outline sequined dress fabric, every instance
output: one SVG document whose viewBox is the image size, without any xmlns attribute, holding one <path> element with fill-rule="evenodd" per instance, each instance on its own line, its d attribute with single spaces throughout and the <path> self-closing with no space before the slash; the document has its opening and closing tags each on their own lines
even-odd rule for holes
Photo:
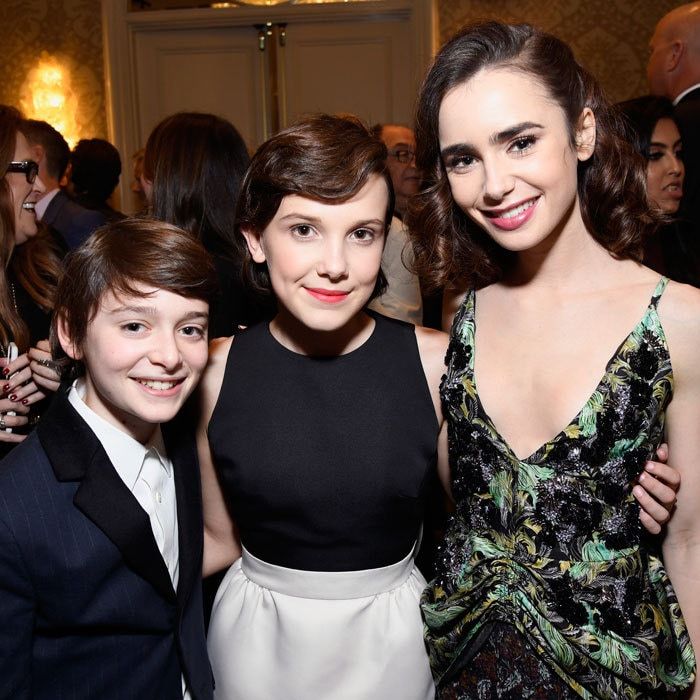
<svg viewBox="0 0 700 700">
<path fill-rule="evenodd" d="M 455 319 L 441 391 L 448 420 L 452 490 L 456 505 L 437 564 L 437 576 L 422 596 L 422 608 L 431 666 L 440 698 L 659 698 L 688 687 L 694 678 L 695 661 L 685 622 L 656 546 L 644 534 L 631 490 L 639 473 L 662 439 L 665 410 L 672 396 L 673 382 L 669 352 L 656 307 L 668 280 L 662 277 L 641 320 L 614 353 L 599 384 L 571 423 L 526 459 L 518 459 L 481 406 L 474 377 L 475 293 L 469 293 Z"/>
</svg>

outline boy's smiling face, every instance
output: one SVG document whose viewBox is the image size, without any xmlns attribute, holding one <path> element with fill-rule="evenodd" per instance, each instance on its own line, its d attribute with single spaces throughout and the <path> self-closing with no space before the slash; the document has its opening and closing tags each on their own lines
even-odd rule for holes
<svg viewBox="0 0 700 700">
<path fill-rule="evenodd" d="M 135 285 L 140 294 L 133 296 L 116 296 L 112 291 L 105 295 L 93 319 L 89 322 L 85 341 L 79 349 L 74 346 L 60 323 L 58 329 L 61 345 L 69 356 L 84 363 L 86 371 L 86 386 L 85 403 L 100 416 L 140 442 L 147 442 L 158 424 L 172 420 L 195 387 L 207 363 L 208 351 L 207 337 L 208 305 L 206 301 L 181 296 L 164 290 Z"/>
</svg>

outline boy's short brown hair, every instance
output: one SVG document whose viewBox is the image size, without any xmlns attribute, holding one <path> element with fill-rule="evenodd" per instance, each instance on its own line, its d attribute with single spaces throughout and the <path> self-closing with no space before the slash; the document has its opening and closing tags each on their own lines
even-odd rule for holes
<svg viewBox="0 0 700 700">
<path fill-rule="evenodd" d="M 190 234 L 175 226 L 159 221 L 139 219 L 126 219 L 102 226 L 82 245 L 66 257 L 63 274 L 59 283 L 51 331 L 51 347 L 53 357 L 65 365 L 71 364 L 58 339 L 57 327 L 60 322 L 76 347 L 81 347 L 85 340 L 89 324 L 95 316 L 105 295 L 110 292 L 119 295 L 140 295 L 137 284 L 171 292 L 187 298 L 202 299 L 210 304 L 217 290 L 216 272 L 210 257 L 200 242 Z M 75 375 L 81 371 L 81 362 L 73 365 Z"/>
</svg>

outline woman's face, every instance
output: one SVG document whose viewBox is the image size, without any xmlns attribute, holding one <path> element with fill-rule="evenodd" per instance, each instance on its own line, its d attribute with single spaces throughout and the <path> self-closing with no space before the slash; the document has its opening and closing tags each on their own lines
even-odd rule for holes
<svg viewBox="0 0 700 700">
<path fill-rule="evenodd" d="M 572 145 L 565 112 L 530 75 L 504 68 L 491 68 L 483 70 L 445 94 L 439 113 L 439 138 L 442 157 L 454 200 L 463 211 L 502 247 L 516 252 L 534 248 L 571 223 L 582 223 L 577 194 L 577 164 L 592 154 L 595 143 L 595 122 L 592 112 L 585 109 L 581 116 L 576 149 Z"/>
<path fill-rule="evenodd" d="M 17 172 L 7 172 L 5 177 L 10 187 L 15 223 L 15 244 L 19 246 L 37 233 L 37 223 L 34 208 L 36 202 L 45 191 L 45 187 L 38 175 L 32 184 L 28 182 L 25 173 Z M 32 160 L 34 157 L 25 136 L 18 131 L 13 161 L 21 161 Z"/>
<path fill-rule="evenodd" d="M 341 203 L 328 203 L 290 194 L 283 198 L 275 215 L 261 235 L 244 231 L 250 252 L 255 262 L 267 264 L 272 286 L 282 313 L 308 334 L 329 333 L 345 328 L 361 313 L 373 292 L 379 271 L 385 236 L 385 218 L 388 200 L 388 187 L 383 177 L 373 174 L 355 196 Z"/>
<path fill-rule="evenodd" d="M 679 131 L 674 121 L 669 118 L 663 118 L 658 121 L 653 131 L 648 155 L 647 176 L 647 192 L 649 200 L 663 211 L 670 214 L 674 214 L 678 211 L 683 192 L 684 166 L 681 156 L 681 139 Z"/>
</svg>

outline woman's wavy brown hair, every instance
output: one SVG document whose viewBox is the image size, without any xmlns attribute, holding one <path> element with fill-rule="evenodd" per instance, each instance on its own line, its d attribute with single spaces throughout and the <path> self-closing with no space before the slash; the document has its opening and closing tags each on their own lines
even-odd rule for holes
<svg viewBox="0 0 700 700">
<path fill-rule="evenodd" d="M 643 239 L 659 225 L 661 218 L 647 205 L 645 163 L 624 138 L 625 130 L 619 115 L 610 105 L 597 82 L 576 60 L 569 46 L 556 37 L 526 24 L 511 25 L 490 21 L 467 25 L 442 47 L 424 81 L 419 96 L 416 115 L 417 166 L 423 173 L 423 185 L 412 203 L 407 219 L 416 255 L 416 268 L 427 288 L 481 286 L 497 280 L 514 255 L 499 247 L 454 202 L 441 156 L 438 129 L 440 107 L 447 92 L 470 79 L 484 68 L 505 68 L 523 72 L 538 81 L 566 114 L 572 148 L 583 108 L 591 108 L 596 120 L 596 143 L 592 157 L 578 165 L 578 191 L 584 223 L 593 237 L 616 257 L 641 260 Z"/>
<path fill-rule="evenodd" d="M 257 292 L 270 294 L 271 287 L 267 265 L 254 263 L 241 230 L 249 230 L 260 235 L 274 217 L 284 196 L 293 194 L 332 204 L 343 203 L 358 193 L 372 175 L 378 175 L 385 180 L 389 194 L 387 209 L 385 213 L 385 233 L 389 229 L 394 209 L 394 195 L 389 173 L 386 166 L 387 151 L 383 142 L 371 134 L 366 125 L 352 115 L 317 114 L 309 116 L 274 136 L 260 146 L 254 155 L 243 181 L 237 207 L 235 245 L 244 264 L 243 275 L 247 284 Z M 388 284 L 381 269 L 371 298 L 382 294 Z"/>
<path fill-rule="evenodd" d="M 5 347 L 11 339 L 18 345 L 20 352 L 27 350 L 30 343 L 29 329 L 17 311 L 6 270 L 11 267 L 15 277 L 38 305 L 46 311 L 50 311 L 55 301 L 57 281 L 60 271 L 60 265 L 56 247 L 47 231 L 42 230 L 33 238 L 16 248 L 15 243 L 15 222 L 12 192 L 5 176 L 5 168 L 13 160 L 18 132 L 23 132 L 24 120 L 20 112 L 13 107 L 0 105 L 0 166 L 2 173 L 0 180 L 0 341 Z"/>
</svg>

